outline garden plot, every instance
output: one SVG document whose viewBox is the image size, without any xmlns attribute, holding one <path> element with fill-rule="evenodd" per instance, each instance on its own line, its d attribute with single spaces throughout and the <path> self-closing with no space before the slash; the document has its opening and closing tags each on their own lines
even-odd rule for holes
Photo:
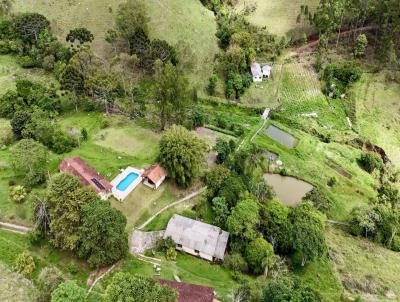
<svg viewBox="0 0 400 302">
<path fill-rule="evenodd" d="M 200 137 L 207 142 L 210 147 L 214 147 L 218 138 L 220 138 L 227 141 L 232 140 L 237 140 L 235 137 L 222 133 L 203 127 L 198 127 L 196 130 L 196 134 Z"/>
<path fill-rule="evenodd" d="M 282 108 L 285 119 L 293 120 L 304 127 L 322 127 L 326 129 L 343 130 L 349 129 L 346 119 L 345 100 L 335 100 L 327 98 L 322 92 L 318 76 L 309 64 L 305 63 L 292 63 L 284 65 L 282 79 L 280 89 L 280 100 L 282 104 Z"/>
</svg>

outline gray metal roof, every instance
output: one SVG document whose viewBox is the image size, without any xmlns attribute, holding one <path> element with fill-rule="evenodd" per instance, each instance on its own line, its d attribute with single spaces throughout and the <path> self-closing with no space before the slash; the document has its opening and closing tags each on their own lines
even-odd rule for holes
<svg viewBox="0 0 400 302">
<path fill-rule="evenodd" d="M 217 258 L 223 260 L 228 240 L 229 233 L 216 226 L 211 225 L 175 214 L 174 214 L 168 223 L 168 225 L 163 238 L 171 237 L 176 243 L 194 250 L 197 250 L 203 253 Z"/>
<path fill-rule="evenodd" d="M 253 62 L 250 67 L 251 69 L 251 70 L 253 77 L 262 77 L 263 74 L 262 73 L 261 67 L 259 63 Z"/>
</svg>

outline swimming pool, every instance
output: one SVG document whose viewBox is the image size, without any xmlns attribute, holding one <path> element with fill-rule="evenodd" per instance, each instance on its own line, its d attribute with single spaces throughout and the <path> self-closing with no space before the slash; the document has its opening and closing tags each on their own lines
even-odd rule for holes
<svg viewBox="0 0 400 302">
<path fill-rule="evenodd" d="M 112 191 L 113 196 L 118 200 L 122 201 L 141 183 L 143 179 L 141 175 L 144 171 L 132 167 L 128 167 L 125 169 L 111 181 L 111 185 L 113 186 Z"/>
<path fill-rule="evenodd" d="M 135 173 L 136 172 L 131 172 L 122 180 L 121 180 L 117 186 L 117 189 L 120 191 L 125 191 L 131 184 L 133 182 L 139 177 L 139 174 Z"/>
</svg>

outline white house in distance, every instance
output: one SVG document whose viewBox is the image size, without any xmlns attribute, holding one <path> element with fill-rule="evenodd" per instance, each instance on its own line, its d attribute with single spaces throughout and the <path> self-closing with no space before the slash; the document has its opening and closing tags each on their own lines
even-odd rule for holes
<svg viewBox="0 0 400 302">
<path fill-rule="evenodd" d="M 251 69 L 252 76 L 253 80 L 253 82 L 262 82 L 263 78 L 263 75 L 260 64 L 255 61 L 254 60 L 250 67 Z"/>
<path fill-rule="evenodd" d="M 229 235 L 229 233 L 216 226 L 211 225 L 175 214 L 169 221 L 165 232 L 163 238 L 172 237 L 176 244 L 176 249 L 201 258 L 211 261 L 223 261 Z"/>
<path fill-rule="evenodd" d="M 262 82 L 264 78 L 271 78 L 272 72 L 272 68 L 270 65 L 266 64 L 265 63 L 262 67 L 260 64 L 255 61 L 254 60 L 250 67 L 252 75 L 253 81 L 254 82 Z"/>
<path fill-rule="evenodd" d="M 153 189 L 158 189 L 158 187 L 162 184 L 165 179 L 167 175 L 167 171 L 162 167 L 159 164 L 155 164 L 146 169 L 142 176 L 144 180 L 144 184 L 149 187 Z"/>
</svg>

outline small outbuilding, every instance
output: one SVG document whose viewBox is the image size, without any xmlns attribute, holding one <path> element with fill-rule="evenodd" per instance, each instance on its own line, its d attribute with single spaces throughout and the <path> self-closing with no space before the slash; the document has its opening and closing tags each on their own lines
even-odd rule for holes
<svg viewBox="0 0 400 302">
<path fill-rule="evenodd" d="M 264 78 L 269 78 L 267 79 L 271 78 L 272 72 L 272 67 L 270 65 L 266 64 L 262 66 L 262 73 Z"/>
<path fill-rule="evenodd" d="M 158 188 L 164 181 L 167 175 L 167 171 L 162 167 L 158 164 L 154 164 L 147 169 L 145 171 L 142 175 L 142 177 L 144 180 L 144 184 L 153 189 L 158 189 Z"/>
<path fill-rule="evenodd" d="M 262 82 L 263 78 L 263 73 L 260 64 L 255 61 L 254 60 L 250 67 L 252 75 L 253 81 L 254 82 Z"/>
<path fill-rule="evenodd" d="M 177 250 L 180 250 L 192 255 L 214 262 L 223 261 L 228 241 L 229 233 L 216 226 L 208 224 L 182 216 L 176 214 L 175 213 L 168 223 L 167 228 L 164 234 L 164 239 L 170 237 L 175 241 Z"/>
<path fill-rule="evenodd" d="M 91 186 L 98 194 L 103 200 L 107 199 L 111 195 L 113 186 L 83 160 L 79 157 L 75 157 L 71 158 L 67 158 L 62 161 L 59 166 L 59 171 L 63 173 L 68 173 L 78 177 L 82 185 L 87 186 Z"/>
<path fill-rule="evenodd" d="M 159 282 L 162 285 L 167 286 L 175 290 L 178 294 L 178 298 L 177 302 L 213 302 L 215 297 L 214 288 L 197 285 L 179 282 L 175 281 L 171 281 L 160 279 Z"/>
</svg>

